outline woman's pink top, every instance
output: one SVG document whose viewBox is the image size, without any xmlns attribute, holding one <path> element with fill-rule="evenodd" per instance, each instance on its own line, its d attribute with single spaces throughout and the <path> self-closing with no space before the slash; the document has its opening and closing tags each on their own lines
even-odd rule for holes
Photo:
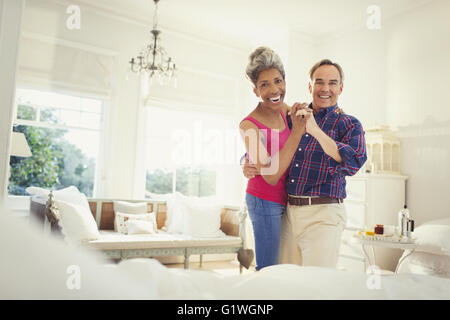
<svg viewBox="0 0 450 320">
<path fill-rule="evenodd" d="M 248 181 L 246 192 L 261 199 L 275 202 L 286 205 L 287 201 L 287 196 L 285 184 L 288 171 L 288 169 L 281 177 L 277 184 L 273 186 L 266 182 L 261 175 L 258 175 Z M 285 128 L 283 131 L 273 130 L 263 124 L 252 117 L 248 116 L 241 121 L 248 120 L 255 124 L 260 130 L 260 131 L 264 136 L 266 140 L 266 148 L 268 153 L 271 157 L 277 153 L 282 149 L 290 134 L 290 130 L 288 126 L 286 118 L 283 112 L 280 110 L 282 116 L 285 124 Z M 276 142 L 278 139 L 278 147 Z"/>
</svg>

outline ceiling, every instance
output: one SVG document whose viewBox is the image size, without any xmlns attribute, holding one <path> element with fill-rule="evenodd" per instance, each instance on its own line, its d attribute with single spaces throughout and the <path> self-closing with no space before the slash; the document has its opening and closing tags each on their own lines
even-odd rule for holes
<svg viewBox="0 0 450 320">
<path fill-rule="evenodd" d="M 208 39 L 214 38 L 227 43 L 231 41 L 237 45 L 248 42 L 257 42 L 259 38 L 263 39 L 285 36 L 287 30 L 295 31 L 312 39 L 355 28 L 364 28 L 369 15 L 367 11 L 369 6 L 375 4 L 381 8 L 381 19 L 390 18 L 427 3 L 435 0 L 324 0 L 317 1 L 307 0 L 174 0 L 160 0 L 158 7 L 158 18 L 160 27 L 195 34 Z M 94 5 L 150 24 L 153 20 L 154 5 L 153 0 L 96 0 Z M 91 6 L 93 1 L 83 0 L 78 2 L 88 2 Z"/>
</svg>

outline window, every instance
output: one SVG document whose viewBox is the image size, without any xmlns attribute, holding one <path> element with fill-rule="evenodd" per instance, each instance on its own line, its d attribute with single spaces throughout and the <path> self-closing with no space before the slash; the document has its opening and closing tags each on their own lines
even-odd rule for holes
<svg viewBox="0 0 450 320">
<path fill-rule="evenodd" d="M 224 140 L 228 132 L 234 132 L 232 119 L 229 115 L 192 111 L 194 110 L 179 110 L 155 107 L 147 107 L 146 112 L 146 127 L 145 140 L 146 162 L 146 197 L 151 197 L 152 194 L 162 194 L 178 192 L 188 196 L 215 196 L 217 192 L 217 186 L 220 182 L 218 171 L 221 165 L 225 164 L 226 160 L 225 155 Z M 232 136 L 232 143 L 234 143 L 235 136 Z"/>
<path fill-rule="evenodd" d="M 98 167 L 99 153 L 102 133 L 104 108 L 102 100 L 94 99 L 50 92 L 26 89 L 17 89 L 16 94 L 17 114 L 14 123 L 14 131 L 24 132 L 32 153 L 32 157 L 26 158 L 11 156 L 10 165 L 11 174 L 8 189 L 10 195 L 26 195 L 25 189 L 29 186 L 37 186 L 49 189 L 58 189 L 73 185 L 88 197 L 93 197 L 96 184 L 96 174 Z"/>
</svg>

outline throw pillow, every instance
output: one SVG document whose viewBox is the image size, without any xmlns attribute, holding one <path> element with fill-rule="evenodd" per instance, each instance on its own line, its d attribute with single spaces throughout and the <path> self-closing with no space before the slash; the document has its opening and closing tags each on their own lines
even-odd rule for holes
<svg viewBox="0 0 450 320">
<path fill-rule="evenodd" d="M 101 238 L 95 221 L 91 212 L 81 205 L 73 204 L 65 201 L 57 200 L 55 202 L 60 214 L 60 219 L 59 223 L 62 229 L 62 232 L 69 243 L 78 243 L 82 241 L 95 240 Z"/>
<path fill-rule="evenodd" d="M 440 255 L 423 252 L 412 252 L 407 251 L 402 255 L 405 257 L 400 263 L 398 267 L 398 273 L 411 273 L 418 274 L 441 277 L 450 278 L 450 256 L 446 255 Z"/>
<path fill-rule="evenodd" d="M 186 196 L 178 192 L 176 192 L 171 198 L 167 200 L 167 219 L 166 224 L 168 233 L 176 234 L 180 234 L 184 233 L 184 217 L 188 208 L 183 204 L 188 203 L 192 205 L 210 205 L 215 206 L 216 200 L 216 196 L 208 197 L 192 197 Z"/>
<path fill-rule="evenodd" d="M 144 214 L 148 213 L 147 210 L 147 203 L 145 202 L 139 202 L 133 203 L 135 202 L 118 201 L 114 201 L 114 211 L 118 211 L 123 213 L 136 214 Z"/>
<path fill-rule="evenodd" d="M 180 203 L 180 205 L 183 209 L 184 214 L 183 219 L 183 234 L 195 237 L 212 238 L 221 237 L 225 235 L 220 229 L 220 219 L 222 206 L 212 203 L 208 203 L 190 202 L 188 198 Z"/>
<path fill-rule="evenodd" d="M 183 208 L 179 204 L 185 196 L 180 193 L 176 192 L 173 196 L 167 199 L 167 218 L 166 222 L 167 232 L 174 234 L 182 233 L 183 229 Z"/>
<path fill-rule="evenodd" d="M 413 233 L 414 236 L 418 245 L 415 251 L 425 252 L 434 254 L 445 255 L 450 255 L 450 219 L 440 219 L 438 220 L 433 220 L 425 223 L 417 227 Z"/>
<path fill-rule="evenodd" d="M 135 202 L 118 201 L 114 201 L 114 210 L 115 214 L 114 225 L 114 230 L 118 232 L 117 217 L 117 212 L 125 213 L 130 214 L 146 214 L 148 213 L 147 204 L 146 202 L 141 202 L 133 203 Z"/>
<path fill-rule="evenodd" d="M 78 188 L 75 186 L 69 186 L 69 187 L 53 191 L 53 193 L 55 200 L 59 200 L 67 202 L 73 204 L 80 205 L 89 210 L 90 211 L 89 203 L 85 195 L 79 192 Z M 38 187 L 31 186 L 26 189 L 26 192 L 32 195 L 36 196 L 40 198 L 45 199 L 45 203 L 47 201 L 50 191 L 46 189 Z"/>
<path fill-rule="evenodd" d="M 155 232 L 155 226 L 153 222 L 153 221 L 138 220 L 134 219 L 130 219 L 125 222 L 126 227 L 127 229 L 127 233 L 128 235 L 137 234 L 154 234 Z"/>
<path fill-rule="evenodd" d="M 155 212 L 144 214 L 129 214 L 120 212 L 116 212 L 117 228 L 117 232 L 125 234 L 128 234 L 128 229 L 126 223 L 129 220 L 139 220 L 152 222 L 154 229 L 153 227 L 153 232 L 156 233 L 156 217 Z"/>
</svg>

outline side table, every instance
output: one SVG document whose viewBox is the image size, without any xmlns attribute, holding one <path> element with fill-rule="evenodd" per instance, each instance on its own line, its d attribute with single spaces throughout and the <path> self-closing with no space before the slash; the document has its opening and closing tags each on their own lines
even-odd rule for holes
<svg viewBox="0 0 450 320">
<path fill-rule="evenodd" d="M 375 265 L 375 253 L 373 247 L 375 246 L 387 248 L 409 250 L 409 254 L 402 256 L 398 262 L 394 273 L 397 273 L 398 267 L 402 261 L 412 253 L 413 253 L 417 246 L 413 239 L 408 239 L 405 241 L 396 237 L 392 239 L 385 237 L 355 235 L 351 239 L 351 241 L 356 243 L 361 244 L 363 253 L 364 253 L 366 261 L 370 267 Z M 371 255 L 367 254 L 366 248 L 368 245 L 371 249 Z"/>
</svg>

